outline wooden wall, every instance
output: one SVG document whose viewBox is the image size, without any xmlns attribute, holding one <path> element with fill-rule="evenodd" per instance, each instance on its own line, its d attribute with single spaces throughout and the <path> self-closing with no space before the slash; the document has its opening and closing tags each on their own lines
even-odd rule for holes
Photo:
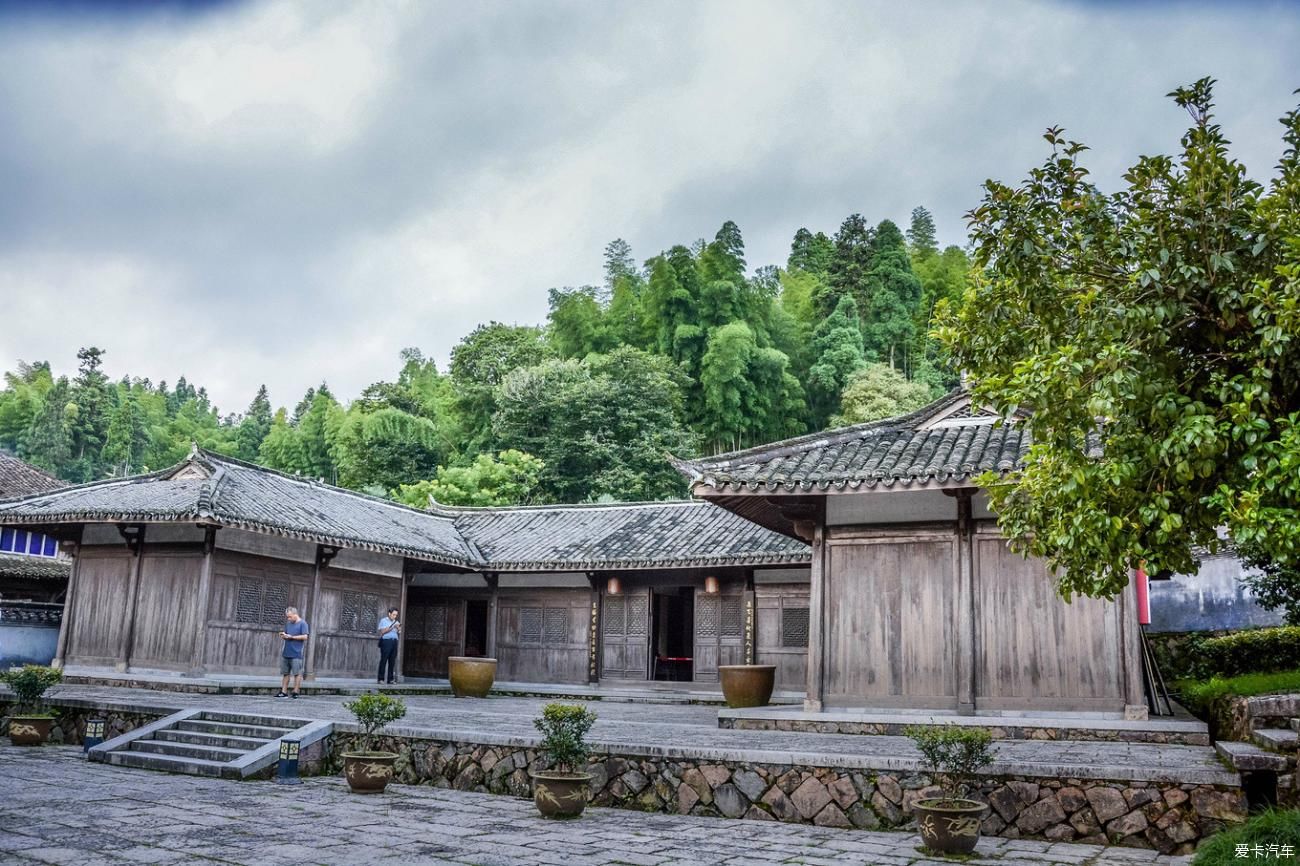
<svg viewBox="0 0 1300 866">
<path fill-rule="evenodd" d="M 590 590 L 570 589 L 501 591 L 497 598 L 496 656 L 498 660 L 497 680 L 502 681 L 584 683 L 588 681 L 588 643 L 591 595 Z"/>
<path fill-rule="evenodd" d="M 408 601 L 402 639 L 404 643 L 403 671 L 405 676 L 444 678 L 448 676 L 448 658 L 464 654 L 466 598 L 434 594 L 431 590 L 412 589 Z"/>
<path fill-rule="evenodd" d="M 824 545 L 823 664 L 818 683 L 809 683 L 810 694 L 830 706 L 903 707 L 973 710 L 1123 710 L 1133 699 L 1122 608 L 1118 603 L 1078 599 L 1068 604 L 1055 593 L 1055 581 L 1042 563 L 1013 554 L 991 521 L 974 521 L 965 534 L 953 523 L 945 524 L 850 526 L 828 528 Z M 773 602 L 759 598 L 759 636 L 772 619 Z M 963 589 L 963 574 L 969 574 L 969 589 Z"/>
<path fill-rule="evenodd" d="M 283 645 L 279 634 L 283 627 L 285 606 L 298 607 L 315 635 L 317 624 L 309 605 L 313 579 L 313 567 L 308 564 L 218 549 L 214 554 L 209 615 L 204 663 L 209 673 L 277 674 Z"/>
<path fill-rule="evenodd" d="M 163 549 L 151 548 L 146 544 L 141 563 L 130 663 L 133 668 L 153 668 L 167 670 L 187 671 L 192 668 L 201 616 L 199 586 L 204 557 L 202 551 L 189 548 Z"/>
<path fill-rule="evenodd" d="M 776 665 L 776 689 L 802 691 L 806 683 L 809 624 L 809 585 L 797 584 L 756 585 L 754 592 L 756 612 L 756 642 L 755 663 Z"/>
<path fill-rule="evenodd" d="M 113 666 L 121 658 L 127 626 L 126 604 L 134 558 L 123 544 L 118 548 L 98 547 L 82 547 L 77 558 L 75 588 L 65 613 L 69 630 L 65 659 L 66 664 L 96 666 Z"/>
<path fill-rule="evenodd" d="M 321 595 L 314 612 L 315 621 L 309 620 L 316 640 L 315 667 L 318 676 L 333 677 L 373 677 L 377 670 L 379 654 L 377 639 L 378 623 L 389 607 L 400 607 L 401 577 L 370 574 L 331 567 L 322 572 Z"/>
</svg>

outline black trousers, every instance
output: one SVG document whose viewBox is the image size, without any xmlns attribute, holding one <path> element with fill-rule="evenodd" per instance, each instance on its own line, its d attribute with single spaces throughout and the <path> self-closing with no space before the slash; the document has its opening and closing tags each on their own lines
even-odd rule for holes
<svg viewBox="0 0 1300 866">
<path fill-rule="evenodd" d="M 395 663 L 399 641 L 395 639 L 380 640 L 380 657 L 377 680 L 381 682 L 393 683 L 395 674 Z M 385 668 L 387 668 L 387 674 L 385 677 Z"/>
</svg>

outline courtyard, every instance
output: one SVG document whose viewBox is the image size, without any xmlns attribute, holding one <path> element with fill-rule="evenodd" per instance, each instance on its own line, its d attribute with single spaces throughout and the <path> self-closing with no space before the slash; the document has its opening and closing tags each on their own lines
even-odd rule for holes
<svg viewBox="0 0 1300 866">
<path fill-rule="evenodd" d="M 0 862 L 25 866 L 37 864 L 212 864 L 358 866 L 393 862 L 414 866 L 596 866 L 601 863 L 646 866 L 805 864 L 858 864 L 862 866 L 925 866 L 946 862 L 921 855 L 914 833 L 855 831 L 776 823 L 643 814 L 621 810 L 592 808 L 577 822 L 552 822 L 541 819 L 527 800 L 419 786 L 392 785 L 384 796 L 352 796 L 340 778 L 311 778 L 298 787 L 281 787 L 268 782 L 237 782 L 128 770 L 84 761 L 80 747 L 25 748 L 0 746 Z M 1191 858 L 1158 856 L 1153 851 L 985 837 L 972 865 L 1085 866 L 1188 863 Z"/>
</svg>

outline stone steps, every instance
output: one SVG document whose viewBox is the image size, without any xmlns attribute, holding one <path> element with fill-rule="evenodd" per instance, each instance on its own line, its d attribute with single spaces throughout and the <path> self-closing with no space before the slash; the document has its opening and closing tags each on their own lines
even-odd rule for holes
<svg viewBox="0 0 1300 866">
<path fill-rule="evenodd" d="M 108 753 L 106 757 L 107 763 L 117 766 L 164 771 L 181 774 L 221 777 L 228 762 L 207 760 L 198 758 L 173 756 L 135 751 L 116 751 Z"/>
<path fill-rule="evenodd" d="M 1285 772 L 1289 765 L 1288 757 L 1275 752 L 1263 749 L 1256 745 L 1242 742 L 1221 740 L 1215 743 L 1216 752 L 1238 772 L 1272 771 L 1277 772 Z"/>
<path fill-rule="evenodd" d="M 1252 731 L 1252 740 L 1259 746 L 1276 752 L 1295 753 L 1300 742 L 1300 734 L 1296 730 L 1277 728 L 1260 728 Z"/>
<path fill-rule="evenodd" d="M 178 757 L 196 758 L 221 763 L 228 763 L 248 753 L 252 749 L 238 749 L 194 744 L 155 739 L 137 741 L 132 744 L 132 751 Z M 259 747 L 270 741 L 258 743 Z"/>
<path fill-rule="evenodd" d="M 1289 722 L 1289 726 L 1291 730 L 1300 732 L 1300 718 L 1291 718 Z"/>
<path fill-rule="evenodd" d="M 268 742 L 266 739 L 228 735 L 202 733 L 177 729 L 158 730 L 153 737 L 157 740 L 201 746 L 206 746 L 247 751 L 256 749 Z"/>
<path fill-rule="evenodd" d="M 208 734 L 227 735 L 266 740 L 278 739 L 294 729 L 290 727 L 281 727 L 247 724 L 223 721 L 213 721 L 205 718 L 197 720 L 183 720 L 175 726 L 180 730 Z"/>
</svg>

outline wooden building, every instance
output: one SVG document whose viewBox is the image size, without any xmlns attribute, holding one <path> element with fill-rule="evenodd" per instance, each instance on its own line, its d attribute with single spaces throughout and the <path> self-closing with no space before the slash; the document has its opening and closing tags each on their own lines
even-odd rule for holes
<svg viewBox="0 0 1300 866">
<path fill-rule="evenodd" d="M 1020 463 L 1030 443 L 1023 424 L 999 421 L 959 391 L 907 416 L 801 437 L 753 449 L 677 464 L 690 477 L 692 493 L 767 527 L 808 541 L 812 548 L 806 702 L 811 711 L 829 707 L 896 707 L 945 709 L 959 712 L 1041 710 L 1122 712 L 1129 717 L 1145 717 L 1147 709 L 1140 663 L 1140 640 L 1132 584 L 1113 602 L 1077 598 L 1068 604 L 1056 593 L 1056 582 L 1043 563 L 1011 553 L 973 479 L 985 471 L 1008 472 Z"/>
<path fill-rule="evenodd" d="M 12 529 L 0 528 L 0 604 L 25 603 L 62 603 L 72 562 L 60 554 L 57 540 L 43 533 Z M 0 500 L 42 493 L 59 489 L 66 486 L 62 481 L 36 467 L 10 455 L 0 452 Z M 0 621 L 4 620 L 4 613 L 0 610 Z M 56 614 L 51 620 L 58 622 Z"/>
<path fill-rule="evenodd" d="M 448 655 L 497 655 L 500 681 L 576 682 L 668 678 L 716 683 L 717 665 L 780 656 L 789 686 L 802 687 L 802 648 L 763 631 L 768 609 L 802 605 L 806 622 L 809 547 L 705 502 L 500 509 L 417 509 L 284 474 L 196 449 L 185 462 L 160 472 L 87 484 L 0 503 L 0 524 L 13 532 L 44 532 L 76 555 L 56 659 L 60 665 L 187 673 L 269 674 L 276 671 L 284 607 L 297 606 L 313 628 L 307 647 L 308 676 L 369 677 L 376 665 L 375 629 L 382 612 L 394 604 L 403 610 L 405 628 L 402 667 L 411 675 L 442 676 Z"/>
</svg>

